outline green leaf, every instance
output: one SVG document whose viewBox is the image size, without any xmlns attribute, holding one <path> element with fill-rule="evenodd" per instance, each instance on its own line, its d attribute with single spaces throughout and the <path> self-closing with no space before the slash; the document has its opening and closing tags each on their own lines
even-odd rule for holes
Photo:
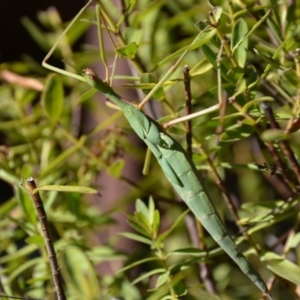
<svg viewBox="0 0 300 300">
<path fill-rule="evenodd" d="M 114 161 L 109 167 L 107 170 L 108 174 L 115 178 L 120 179 L 122 174 L 123 168 L 124 170 L 125 163 L 124 159 L 121 159 Z"/>
<path fill-rule="evenodd" d="M 139 212 L 135 212 L 135 219 L 136 219 L 138 224 L 146 230 L 149 236 L 149 232 L 150 234 L 152 230 L 151 229 L 151 225 L 149 221 L 149 216 L 144 215 L 144 214 Z"/>
<path fill-rule="evenodd" d="M 152 261 L 157 261 L 161 260 L 157 257 L 148 257 L 150 258 L 146 258 L 141 260 L 136 261 L 133 263 L 124 267 L 117 272 L 117 274 L 123 272 L 132 268 L 141 264 Z"/>
<path fill-rule="evenodd" d="M 149 234 L 148 230 L 144 228 L 143 224 L 140 224 L 138 219 L 137 221 L 135 217 L 136 216 L 128 216 L 128 224 L 135 230 L 143 235 L 147 237 L 150 237 Z"/>
<path fill-rule="evenodd" d="M 18 251 L 10 253 L 11 254 L 5 255 L 0 257 L 0 262 L 1 264 L 16 260 L 16 261 L 20 258 L 22 258 L 31 254 L 38 249 L 37 245 L 31 244 L 26 246 L 25 246 L 20 249 L 18 249 Z"/>
<path fill-rule="evenodd" d="M 241 18 L 235 24 L 232 32 L 231 47 L 231 48 L 240 68 L 244 68 L 246 62 L 248 49 L 248 36 L 246 36 L 248 31 L 248 27 L 246 22 L 245 20 Z"/>
<path fill-rule="evenodd" d="M 187 255 L 198 256 L 196 257 L 201 256 L 199 257 L 207 255 L 207 253 L 206 251 L 195 248 L 180 248 L 182 249 L 177 249 L 173 251 L 172 250 L 172 254 Z"/>
<path fill-rule="evenodd" d="M 22 17 L 21 20 L 22 25 L 24 26 L 29 33 L 30 35 L 39 46 L 47 52 L 52 45 L 51 44 L 52 41 L 49 41 L 48 36 L 45 36 L 45 32 L 44 32 L 33 22 L 27 17 Z"/>
<path fill-rule="evenodd" d="M 170 275 L 170 272 L 168 271 L 158 276 L 155 286 L 155 288 L 157 288 L 166 283 Z"/>
<path fill-rule="evenodd" d="M 72 154 L 76 153 L 84 144 L 87 138 L 87 137 L 83 135 L 75 144 L 64 151 L 60 154 L 47 165 L 41 172 L 43 176 L 51 172 L 56 168 L 57 168 L 68 160 Z"/>
<path fill-rule="evenodd" d="M 155 83 L 156 84 L 157 82 L 154 77 L 153 77 L 151 73 L 143 73 L 140 79 L 140 83 L 143 84 Z M 160 100 L 163 100 L 165 97 L 164 91 L 162 87 L 161 87 L 154 93 L 153 98 Z M 148 94 L 151 90 L 152 88 L 149 89 L 143 88 L 142 89 L 145 94 Z"/>
<path fill-rule="evenodd" d="M 143 243 L 152 246 L 153 243 L 152 240 L 134 233 L 124 232 L 119 233 L 117 234 L 127 238 Z"/>
<path fill-rule="evenodd" d="M 115 51 L 120 57 L 132 59 L 134 58 L 137 52 L 138 48 L 137 44 L 134 41 L 126 46 L 120 47 L 115 49 Z"/>
<path fill-rule="evenodd" d="M 44 262 L 42 258 L 40 257 L 36 258 L 32 258 L 29 260 L 25 261 L 21 264 L 19 264 L 15 270 L 10 273 L 7 279 L 8 282 L 10 282 L 14 280 L 16 278 L 21 277 L 21 273 L 22 275 L 27 269 L 37 267 L 37 265 Z"/>
<path fill-rule="evenodd" d="M 145 204 L 141 199 L 137 199 L 135 207 L 136 211 L 141 213 L 147 217 L 148 219 L 149 217 L 149 213 L 148 208 Z"/>
<path fill-rule="evenodd" d="M 203 45 L 209 42 L 216 33 L 216 29 L 211 29 L 211 30 L 201 33 L 199 33 L 199 34 L 194 41 L 193 45 L 188 45 L 180 49 L 168 56 L 157 64 L 153 70 L 152 68 L 152 71 L 156 70 L 159 67 L 167 63 L 172 61 L 176 58 L 182 55 L 186 50 L 191 51 L 198 48 Z"/>
<path fill-rule="evenodd" d="M 100 292 L 99 287 L 99 283 L 97 278 L 97 274 L 92 264 L 84 252 L 84 251 L 77 247 L 73 246 L 68 248 L 59 256 L 61 257 L 62 271 L 67 284 L 71 285 L 74 290 L 79 294 L 81 299 L 98 299 Z"/>
<path fill-rule="evenodd" d="M 92 188 L 88 187 L 80 186 L 76 186 L 58 185 L 47 185 L 36 188 L 33 192 L 34 194 L 38 192 L 39 191 L 49 191 L 68 192 L 73 192 L 85 194 L 96 194 L 100 195 L 100 193 L 96 190 Z"/>
<path fill-rule="evenodd" d="M 26 219 L 28 221 L 32 224 L 36 224 L 37 222 L 37 216 L 33 201 L 29 194 L 23 189 L 17 188 L 16 191 L 16 196 L 19 204 L 22 209 Z"/>
<path fill-rule="evenodd" d="M 242 78 L 240 78 L 240 81 L 239 79 L 236 85 L 236 91 L 230 98 L 232 102 L 236 97 L 244 92 L 247 88 L 247 84 L 246 79 Z"/>
<path fill-rule="evenodd" d="M 244 38 L 248 38 L 248 36 L 249 36 L 263 23 L 270 13 L 271 13 L 272 9 L 270 8 L 263 17 L 258 20 L 251 28 L 247 34 Z M 240 43 L 236 44 L 234 48 L 231 50 L 234 52 L 236 47 L 240 46 L 239 45 L 239 44 Z M 242 40 L 241 41 L 242 43 Z"/>
<path fill-rule="evenodd" d="M 149 211 L 149 221 L 152 226 L 153 223 L 154 216 L 155 210 L 155 206 L 154 202 L 153 197 L 150 196 L 149 199 L 149 205 L 148 203 Z"/>
<path fill-rule="evenodd" d="M 55 74 L 51 74 L 47 79 L 46 81 L 45 88 L 42 95 L 42 101 L 43 101 L 46 113 L 50 119 L 54 122 L 56 122 L 59 118 L 62 112 L 63 107 L 64 97 L 63 86 L 61 81 L 59 75 Z"/>
<path fill-rule="evenodd" d="M 33 235 L 35 236 L 31 236 L 25 239 L 26 243 L 30 244 L 34 244 L 38 246 L 44 246 L 45 244 L 43 237 L 38 235 Z"/>
<path fill-rule="evenodd" d="M 263 131 L 261 135 L 262 140 L 266 142 L 272 142 L 280 140 L 287 139 L 288 137 L 284 130 L 280 129 L 268 129 L 264 131 Z"/>
<path fill-rule="evenodd" d="M 218 22 L 222 14 L 223 10 L 223 8 L 219 6 L 215 6 L 212 10 L 213 11 L 211 11 L 213 15 L 216 22 Z"/>
<path fill-rule="evenodd" d="M 95 88 L 92 88 L 90 89 L 80 96 L 80 97 L 77 102 L 79 104 L 81 104 L 90 99 L 97 91 Z"/>
<path fill-rule="evenodd" d="M 125 18 L 131 13 L 134 8 L 136 4 L 136 0 L 129 0 L 131 1 L 126 1 L 127 3 L 127 5 L 123 11 L 117 24 L 118 29 L 122 24 L 123 23 Z M 127 41 L 128 43 L 128 40 Z"/>
<path fill-rule="evenodd" d="M 181 281 L 183 280 L 180 280 L 174 284 L 173 281 L 175 279 L 173 276 L 172 281 L 172 282 L 174 286 L 175 293 L 180 296 L 181 299 L 184 295 L 188 294 L 187 293 L 187 290 L 186 285 Z"/>
<path fill-rule="evenodd" d="M 245 125 L 247 124 L 236 124 L 227 128 L 225 132 L 222 135 L 221 133 L 220 140 L 223 142 L 231 142 L 240 140 L 249 137 L 255 130 L 253 126 Z"/>
<path fill-rule="evenodd" d="M 263 255 L 261 259 L 267 263 L 267 268 L 280 277 L 281 277 L 299 286 L 300 284 L 300 270 L 299 266 L 280 256 L 272 252 L 268 252 Z"/>
<path fill-rule="evenodd" d="M 188 209 L 182 213 L 176 220 L 173 224 L 172 227 L 159 236 L 158 240 L 157 238 L 157 243 L 162 243 L 169 235 L 177 226 L 182 220 L 189 212 L 190 210 Z"/>
<path fill-rule="evenodd" d="M 217 55 L 208 45 L 205 44 L 201 46 L 203 52 L 208 60 L 212 65 L 216 70 L 217 68 L 217 63 L 216 59 Z M 234 85 L 236 84 L 236 80 L 235 80 L 226 74 L 228 74 L 228 70 L 226 66 L 225 66 L 222 62 L 220 67 L 222 76 L 222 77 L 228 81 L 229 84 L 230 82 L 233 86 Z"/>
<path fill-rule="evenodd" d="M 134 42 L 138 45 L 139 45 L 143 37 L 144 31 L 143 29 L 138 29 L 130 27 L 126 27 L 125 29 L 125 33 L 124 33 L 127 44 Z"/>
<path fill-rule="evenodd" d="M 236 80 L 240 80 L 244 75 L 245 74 L 245 70 L 243 68 L 237 67 L 233 67 L 235 68 L 230 69 L 228 73 L 228 77 L 229 76 L 234 79 Z"/>
<path fill-rule="evenodd" d="M 132 283 L 133 284 L 135 284 L 153 275 L 158 274 L 165 272 L 165 269 L 161 268 L 157 269 L 155 269 L 145 273 L 135 279 Z"/>
<path fill-rule="evenodd" d="M 153 224 L 153 230 L 154 236 L 156 239 L 157 235 L 160 225 L 160 214 L 158 210 L 155 210 L 154 215 L 153 222 L 152 226 Z"/>
<path fill-rule="evenodd" d="M 207 58 L 204 58 L 191 69 L 189 73 L 191 77 L 192 77 L 203 74 L 212 69 L 213 65 L 209 62 Z"/>
<path fill-rule="evenodd" d="M 289 248 L 297 248 L 299 246 L 300 242 L 300 232 L 299 232 L 295 234 L 290 242 L 289 246 L 291 247 Z"/>
<path fill-rule="evenodd" d="M 273 58 L 270 56 L 268 56 L 254 48 L 253 51 L 264 61 L 268 64 L 276 69 L 287 70 L 287 68 L 283 68 L 279 61 L 278 62 Z"/>
<path fill-rule="evenodd" d="M 250 107 L 252 106 L 256 106 L 260 104 L 262 102 L 266 102 L 266 101 L 270 102 L 275 100 L 271 97 L 265 96 L 267 97 L 263 97 L 255 99 L 246 103 L 243 107 L 243 112 L 247 112 Z"/>
</svg>

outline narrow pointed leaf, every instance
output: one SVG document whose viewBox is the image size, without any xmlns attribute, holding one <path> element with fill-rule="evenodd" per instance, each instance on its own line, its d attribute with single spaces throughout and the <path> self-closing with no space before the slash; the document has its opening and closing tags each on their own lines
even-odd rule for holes
<svg viewBox="0 0 300 300">
<path fill-rule="evenodd" d="M 37 193 L 39 191 L 49 191 L 68 192 L 73 192 L 87 194 L 99 194 L 99 192 L 93 188 L 81 186 L 76 186 L 58 185 L 47 185 L 36 188 L 33 193 Z"/>
<path fill-rule="evenodd" d="M 266 262 L 267 264 L 268 269 L 269 269 L 274 273 L 280 277 L 281 277 L 299 286 L 300 284 L 300 270 L 299 266 L 284 258 L 272 252 L 268 252 L 263 255 L 262 260 Z"/>
<path fill-rule="evenodd" d="M 59 76 L 56 74 L 51 74 L 47 79 L 44 91 L 42 95 L 42 98 L 44 105 L 46 113 L 50 119 L 54 122 L 56 122 L 59 118 L 62 112 L 63 107 L 64 97 L 63 86 Z"/>
</svg>

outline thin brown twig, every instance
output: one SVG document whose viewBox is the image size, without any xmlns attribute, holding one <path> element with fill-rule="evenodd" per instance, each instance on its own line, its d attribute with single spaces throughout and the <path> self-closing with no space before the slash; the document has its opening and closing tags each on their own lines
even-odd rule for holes
<svg viewBox="0 0 300 300">
<path fill-rule="evenodd" d="M 287 201 L 293 196 L 293 193 L 289 187 L 282 179 L 282 175 L 280 172 L 280 176 L 277 174 L 272 175 L 268 172 L 263 172 L 262 174 L 273 188 L 281 197 Z M 268 161 L 265 157 L 258 139 L 259 139 L 257 135 L 253 135 L 250 140 L 251 150 L 253 156 L 256 163 L 258 163 Z"/>
<path fill-rule="evenodd" d="M 186 223 L 191 240 L 194 246 L 203 250 L 207 250 L 204 242 L 204 233 L 199 221 L 194 219 L 187 215 L 186 219 Z M 199 271 L 200 271 L 199 275 L 207 291 L 211 294 L 215 294 L 216 292 L 215 286 L 212 277 L 211 271 L 209 267 L 208 267 L 206 263 L 200 262 L 199 265 Z M 186 110 L 186 115 L 190 115 L 192 112 L 192 105 L 191 103 L 192 99 L 190 83 L 190 78 L 189 69 L 188 65 L 184 65 L 183 69 L 184 81 L 185 92 Z M 192 121 L 190 120 L 185 121 L 186 127 L 186 145 L 187 143 L 186 149 L 188 156 L 192 157 Z"/>
<path fill-rule="evenodd" d="M 189 69 L 188 65 L 184 65 L 183 69 L 184 81 L 185 92 L 186 108 L 186 115 L 190 115 L 192 113 L 191 96 L 190 80 Z M 186 121 L 186 142 L 187 146 L 186 148 L 188 155 L 192 156 L 192 127 L 191 120 L 187 120 L 189 121 Z"/>
<path fill-rule="evenodd" d="M 46 212 L 44 208 L 43 203 L 39 194 L 36 190 L 37 186 L 33 178 L 29 177 L 27 180 L 27 184 L 36 208 L 38 216 L 40 222 L 49 259 L 52 272 L 52 275 L 57 296 L 58 300 L 66 300 L 66 296 L 65 296 L 63 287 L 61 274 L 60 272 L 55 250 L 50 231 L 47 217 Z"/>
<path fill-rule="evenodd" d="M 7 82 L 12 84 L 16 84 L 23 87 L 27 89 L 32 89 L 38 91 L 43 91 L 44 89 L 44 85 L 38 80 L 34 78 L 32 78 L 21 76 L 8 70 L 2 70 L 0 73 L 0 75 L 1 79 Z"/>
<path fill-rule="evenodd" d="M 293 193 L 297 193 L 297 190 L 294 183 L 291 181 L 290 176 L 287 171 L 286 169 L 287 169 L 274 145 L 272 143 L 268 142 L 269 143 L 265 143 L 268 149 L 268 150 L 273 158 L 276 165 L 277 169 L 281 172 L 283 180 L 288 187 L 290 188 Z M 264 129 L 259 123 L 258 123 L 246 112 L 245 112 L 239 104 L 235 102 L 232 102 L 232 104 L 236 110 L 240 112 L 244 118 L 248 120 L 252 123 L 258 134 L 260 137 Z"/>
<path fill-rule="evenodd" d="M 297 160 L 296 159 L 294 154 L 288 142 L 284 140 L 281 140 L 278 142 L 283 152 L 290 164 L 297 178 L 298 182 L 299 184 L 300 182 L 300 166 Z M 262 102 L 261 106 L 263 109 L 268 120 L 269 120 L 271 128 L 276 129 L 281 129 L 279 124 L 278 123 L 275 119 L 273 111 L 270 105 L 264 102 Z"/>
</svg>

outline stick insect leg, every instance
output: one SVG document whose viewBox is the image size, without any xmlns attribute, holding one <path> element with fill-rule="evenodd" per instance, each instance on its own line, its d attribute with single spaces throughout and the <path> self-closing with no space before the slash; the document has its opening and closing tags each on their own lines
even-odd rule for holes
<svg viewBox="0 0 300 300">
<path fill-rule="evenodd" d="M 61 40 L 70 29 L 73 25 L 81 16 L 87 9 L 89 6 L 93 1 L 94 0 L 89 0 L 88 2 L 80 11 L 67 27 L 64 31 L 59 37 L 42 62 L 42 66 L 52 71 L 57 72 L 63 75 L 70 76 L 76 79 L 81 81 L 86 82 L 86 80 L 81 76 L 58 68 L 51 65 L 46 62 L 55 50 L 57 46 Z"/>
</svg>

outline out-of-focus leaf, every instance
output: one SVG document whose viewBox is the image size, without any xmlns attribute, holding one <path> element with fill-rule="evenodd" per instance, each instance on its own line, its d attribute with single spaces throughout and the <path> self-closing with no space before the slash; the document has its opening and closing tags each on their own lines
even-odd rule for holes
<svg viewBox="0 0 300 300">
<path fill-rule="evenodd" d="M 146 238 L 136 234 L 127 232 L 122 232 L 117 234 L 127 238 L 143 243 L 150 245 L 152 245 L 153 244 L 151 239 Z"/>
<path fill-rule="evenodd" d="M 138 45 L 134 42 L 133 42 L 129 44 L 129 45 L 121 47 L 115 49 L 116 53 L 121 57 L 128 58 L 128 59 L 132 59 L 134 58 L 136 54 L 138 49 Z"/>
<path fill-rule="evenodd" d="M 36 245 L 31 244 L 31 245 L 24 246 L 24 247 L 20 249 L 16 252 L 8 254 L 9 255 L 5 255 L 1 257 L 0 258 L 0 264 L 8 262 L 12 260 L 16 260 L 19 258 L 21 258 L 30 254 L 37 250 L 39 247 Z"/>
<path fill-rule="evenodd" d="M 236 92 L 230 97 L 232 102 L 238 95 L 239 95 L 243 93 L 247 88 L 247 83 L 245 79 L 244 78 L 240 78 L 240 81 L 239 79 L 236 85 Z"/>
<path fill-rule="evenodd" d="M 252 126 L 241 124 L 235 124 L 226 129 L 226 130 L 222 135 L 221 133 L 220 140 L 223 142 L 229 142 L 236 141 L 247 138 L 248 137 L 255 131 L 255 128 Z"/>
<path fill-rule="evenodd" d="M 31 224 L 36 224 L 37 220 L 37 216 L 33 201 L 32 199 L 27 192 L 24 191 L 26 190 L 19 188 L 17 188 L 16 191 L 16 196 L 20 206 L 22 209 L 25 215 L 26 220 L 30 221 Z"/>
<path fill-rule="evenodd" d="M 148 219 L 149 215 L 149 211 L 148 208 L 144 202 L 140 199 L 137 199 L 135 207 L 136 211 L 141 213 L 147 217 Z"/>
<path fill-rule="evenodd" d="M 177 226 L 187 214 L 190 210 L 189 209 L 185 211 L 184 211 L 175 221 L 172 225 L 172 227 L 159 236 L 157 240 L 158 243 L 162 243 L 168 236 Z"/>
<path fill-rule="evenodd" d="M 41 31 L 38 26 L 37 26 L 27 17 L 22 17 L 21 20 L 22 25 L 26 28 L 30 35 L 40 47 L 46 51 L 48 51 L 51 46 L 52 46 L 51 43 L 53 41 L 48 41 L 50 40 L 44 37 L 46 37 L 44 32 Z"/>
<path fill-rule="evenodd" d="M 135 284 L 147 278 L 153 276 L 151 275 L 159 274 L 165 272 L 165 269 L 161 268 L 157 269 L 155 269 L 148 272 L 144 273 L 140 276 L 135 279 L 132 283 L 133 284 Z"/>
<path fill-rule="evenodd" d="M 159 258 L 157 257 L 150 257 L 140 260 L 136 261 L 133 263 L 124 267 L 117 272 L 117 274 L 123 272 L 132 268 L 141 264 L 152 261 L 159 261 Z"/>
<path fill-rule="evenodd" d="M 56 122 L 59 118 L 62 112 L 63 107 L 64 97 L 63 86 L 61 81 L 59 75 L 55 74 L 51 74 L 47 79 L 46 81 L 45 88 L 42 95 L 42 99 L 44 104 L 45 110 L 49 118 L 54 122 Z"/>
<path fill-rule="evenodd" d="M 33 235 L 35 236 L 31 236 L 27 238 L 26 237 L 26 242 L 29 244 L 34 244 L 38 246 L 44 246 L 45 244 L 43 237 L 38 235 Z"/>
<path fill-rule="evenodd" d="M 288 138 L 288 136 L 285 132 L 284 130 L 280 129 L 268 129 L 263 132 L 262 131 L 261 137 L 263 141 L 268 142 L 276 141 Z"/>
<path fill-rule="evenodd" d="M 298 247 L 298 246 L 300 243 L 300 232 L 299 232 L 295 234 L 290 243 L 290 248 L 294 248 Z"/>
<path fill-rule="evenodd" d="M 136 216 L 128 216 L 128 224 L 135 230 L 140 233 L 144 236 L 149 237 L 149 231 L 145 228 L 143 224 L 138 223 L 138 222 L 135 217 Z"/>
<path fill-rule="evenodd" d="M 212 10 L 213 11 L 211 11 L 213 15 L 216 22 L 218 22 L 222 14 L 223 10 L 223 8 L 219 6 L 215 6 Z"/>
<path fill-rule="evenodd" d="M 82 94 L 78 100 L 78 104 L 81 104 L 90 99 L 97 91 L 96 89 L 92 88 L 90 89 L 83 94 Z"/>
<path fill-rule="evenodd" d="M 72 154 L 74 154 L 80 148 L 83 146 L 87 138 L 87 137 L 83 135 L 75 144 L 64 151 L 53 160 L 47 165 L 45 167 L 41 172 L 43 176 L 51 172 L 56 168 L 57 168 L 68 160 Z"/>
<path fill-rule="evenodd" d="M 284 258 L 272 252 L 266 252 L 261 258 L 261 260 L 266 262 L 267 264 L 267 268 L 280 277 L 281 277 L 299 286 L 300 284 L 300 268 L 299 266 Z"/>
<path fill-rule="evenodd" d="M 114 161 L 109 167 L 107 170 L 108 174 L 115 178 L 121 178 L 122 172 L 124 168 L 125 164 L 125 161 L 123 159 L 119 159 L 119 160 Z"/>
<path fill-rule="evenodd" d="M 143 37 L 143 35 L 144 31 L 142 29 L 138 29 L 130 27 L 126 27 L 125 30 L 125 39 L 128 44 L 134 42 L 138 45 L 139 45 Z"/>
<path fill-rule="evenodd" d="M 142 84 L 157 83 L 157 82 L 153 76 L 149 73 L 143 73 L 140 79 L 140 83 Z M 153 98 L 160 100 L 164 99 L 165 97 L 164 91 L 162 87 L 161 87 L 154 93 Z M 150 89 L 142 88 L 143 92 L 146 94 L 147 94 L 152 90 Z"/>
<path fill-rule="evenodd" d="M 246 61 L 248 49 L 248 37 L 246 37 L 248 31 L 248 27 L 246 22 L 245 20 L 241 18 L 236 22 L 232 32 L 231 47 L 231 48 L 234 52 L 233 51 L 234 56 L 236 59 L 240 68 L 244 68 Z"/>
<path fill-rule="evenodd" d="M 229 76 L 234 79 L 239 80 L 244 76 L 245 72 L 246 71 L 242 68 L 240 67 L 237 67 L 230 69 L 228 73 L 228 77 Z"/>
<path fill-rule="evenodd" d="M 203 74 L 210 70 L 213 66 L 212 65 L 207 59 L 208 58 L 204 58 L 198 63 L 196 65 L 192 67 L 189 73 L 191 77 L 192 77 Z"/>
<path fill-rule="evenodd" d="M 255 106 L 261 103 L 262 102 L 270 101 L 269 102 L 274 101 L 275 100 L 271 97 L 260 97 L 262 98 L 258 98 L 248 102 L 243 106 L 243 112 L 247 112 L 248 110 L 251 106 Z"/>
<path fill-rule="evenodd" d="M 158 276 L 155 286 L 155 288 L 159 287 L 167 282 L 168 278 L 169 278 L 170 272 L 168 271 Z"/>
<path fill-rule="evenodd" d="M 217 54 L 207 45 L 205 44 L 201 46 L 202 50 L 209 62 L 213 65 L 216 70 L 217 68 L 217 58 L 216 60 Z M 234 85 L 236 84 L 236 80 L 235 80 L 226 74 L 228 74 L 228 70 L 222 62 L 220 67 L 221 71 L 222 78 L 223 77 L 230 83 Z"/>
<path fill-rule="evenodd" d="M 49 191 L 68 192 L 73 192 L 85 194 L 99 194 L 99 192 L 93 188 L 81 186 L 76 186 L 58 185 L 46 185 L 36 188 L 33 192 L 33 193 L 37 193 L 39 191 Z"/>
<path fill-rule="evenodd" d="M 62 271 L 66 281 L 75 290 L 79 293 L 81 299 L 97 299 L 100 294 L 100 286 L 98 281 L 97 274 L 91 263 L 84 252 L 79 248 L 73 246 L 69 247 L 60 255 L 63 267 Z"/>
<path fill-rule="evenodd" d="M 19 264 L 17 268 L 12 271 L 9 275 L 7 280 L 12 281 L 19 276 L 25 271 L 30 268 L 36 267 L 39 263 L 43 262 L 43 259 L 40 257 L 36 258 L 31 258 L 31 259 L 26 261 L 21 264 Z"/>
<path fill-rule="evenodd" d="M 191 51 L 198 48 L 203 45 L 209 42 L 211 39 L 216 33 L 216 29 L 211 29 L 213 30 L 210 30 L 201 34 L 200 32 L 199 35 L 195 40 L 194 39 L 193 45 L 189 45 L 182 48 L 173 53 L 158 63 L 152 71 L 156 70 L 159 67 L 173 60 L 183 54 L 187 49 L 190 51 Z"/>
<path fill-rule="evenodd" d="M 160 214 L 158 210 L 155 210 L 154 215 L 153 222 L 152 226 L 153 224 L 153 231 L 156 239 L 157 235 L 160 225 Z"/>
<path fill-rule="evenodd" d="M 131 1 L 127 1 L 127 5 L 123 11 L 123 12 L 117 24 L 118 29 L 122 23 L 123 23 L 125 18 L 131 13 L 134 8 L 136 4 L 136 0 L 129 0 Z"/>
<path fill-rule="evenodd" d="M 155 205 L 152 197 L 149 197 L 149 203 L 148 207 L 149 213 L 149 218 L 148 218 L 151 225 L 153 224 L 154 215 L 155 211 Z"/>
<path fill-rule="evenodd" d="M 270 56 L 268 56 L 254 48 L 255 49 L 253 49 L 256 54 L 264 61 L 273 67 L 277 69 L 282 69 L 287 70 L 286 68 L 282 68 L 281 64 L 274 59 Z"/>
<path fill-rule="evenodd" d="M 270 13 L 271 13 L 272 9 L 269 9 L 264 16 L 257 21 L 251 28 L 247 34 L 244 38 L 249 38 L 247 37 L 251 34 L 264 22 Z M 232 50 L 234 53 L 235 49 L 239 46 L 239 44 L 238 42 Z M 243 41 L 242 39 L 241 42 Z"/>
</svg>

